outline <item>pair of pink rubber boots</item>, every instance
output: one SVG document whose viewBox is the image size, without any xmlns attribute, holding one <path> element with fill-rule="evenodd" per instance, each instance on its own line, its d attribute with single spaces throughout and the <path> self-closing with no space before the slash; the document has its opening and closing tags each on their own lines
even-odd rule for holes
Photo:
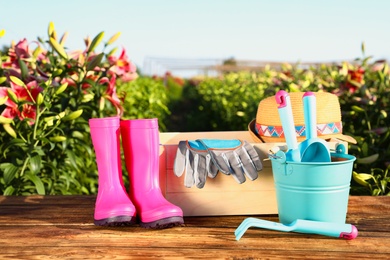
<svg viewBox="0 0 390 260">
<path fill-rule="evenodd" d="M 98 168 L 98 192 L 95 205 L 94 220 L 95 225 L 104 226 L 119 226 L 136 224 L 139 220 L 141 226 L 147 228 L 166 228 L 184 224 L 182 209 L 164 199 L 159 184 L 159 142 L 158 119 L 121 120 L 117 117 L 89 119 L 91 136 L 96 155 L 96 161 Z M 120 135 L 122 139 L 122 144 L 124 152 L 126 168 L 129 174 L 130 187 L 128 195 L 123 183 L 120 150 Z"/>
</svg>

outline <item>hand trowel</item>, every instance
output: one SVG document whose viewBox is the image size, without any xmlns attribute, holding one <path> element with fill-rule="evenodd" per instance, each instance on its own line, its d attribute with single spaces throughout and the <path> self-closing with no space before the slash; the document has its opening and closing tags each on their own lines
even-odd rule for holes
<svg viewBox="0 0 390 260">
<path fill-rule="evenodd" d="M 275 96 L 276 102 L 278 105 L 278 111 L 287 145 L 288 149 L 286 153 L 286 160 L 289 161 L 300 162 L 301 160 L 300 150 L 298 149 L 298 145 L 293 117 L 290 97 L 287 92 L 283 90 L 279 90 Z"/>
<path fill-rule="evenodd" d="M 235 231 L 236 240 L 239 240 L 250 227 L 262 228 L 272 230 L 287 232 L 294 232 L 310 234 L 315 234 L 328 236 L 342 238 L 350 240 L 356 238 L 358 234 L 358 230 L 354 225 L 342 223 L 325 222 L 299 219 L 287 225 L 280 223 L 259 219 L 250 217 L 245 219 L 238 227 Z"/>
</svg>

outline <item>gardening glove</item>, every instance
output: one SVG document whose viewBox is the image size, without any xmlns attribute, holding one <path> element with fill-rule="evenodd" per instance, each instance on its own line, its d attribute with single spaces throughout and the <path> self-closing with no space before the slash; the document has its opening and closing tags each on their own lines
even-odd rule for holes
<svg viewBox="0 0 390 260">
<path fill-rule="evenodd" d="M 190 188 L 194 185 L 199 188 L 203 188 L 205 184 L 206 178 L 208 176 L 214 179 L 218 172 L 218 169 L 216 165 L 211 162 L 211 156 L 208 152 L 206 148 L 202 143 L 195 141 L 180 141 L 178 147 L 174 163 L 174 174 L 178 177 L 182 176 L 183 173 L 185 173 L 184 181 L 184 185 L 189 188 Z"/>
<path fill-rule="evenodd" d="M 246 180 L 245 176 L 253 181 L 258 178 L 258 172 L 262 170 L 262 164 L 258 155 L 253 146 L 248 143 L 248 142 L 236 139 L 229 140 L 207 139 L 199 139 L 198 141 L 203 144 L 203 146 L 207 148 L 213 162 L 218 168 L 218 170 L 225 174 L 232 175 L 237 182 L 241 184 Z"/>
</svg>

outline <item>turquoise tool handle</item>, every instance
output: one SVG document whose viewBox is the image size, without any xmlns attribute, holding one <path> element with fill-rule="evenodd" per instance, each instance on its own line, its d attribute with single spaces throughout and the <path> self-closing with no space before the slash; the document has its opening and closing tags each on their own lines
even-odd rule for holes
<svg viewBox="0 0 390 260">
<path fill-rule="evenodd" d="M 316 117 L 316 99 L 314 93 L 310 92 L 306 92 L 303 96 L 304 117 L 305 124 L 306 130 L 306 139 L 317 138 L 317 130 L 316 124 L 317 126 Z"/>
<path fill-rule="evenodd" d="M 300 219 L 293 222 L 290 226 L 294 227 L 293 231 L 296 232 L 303 233 L 316 234 L 334 237 L 337 237 L 349 239 L 354 239 L 357 235 L 357 231 L 356 227 L 350 224 L 345 224 L 329 222 L 323 222 L 303 220 Z"/>
<path fill-rule="evenodd" d="M 289 149 L 286 154 L 287 161 L 293 161 L 300 162 L 300 152 L 298 148 L 298 143 L 296 137 L 295 127 L 294 123 L 292 110 L 290 98 L 286 91 L 281 90 L 275 95 L 276 101 L 279 105 L 278 109 L 279 115 L 282 125 L 284 134 L 288 148 Z"/>
</svg>

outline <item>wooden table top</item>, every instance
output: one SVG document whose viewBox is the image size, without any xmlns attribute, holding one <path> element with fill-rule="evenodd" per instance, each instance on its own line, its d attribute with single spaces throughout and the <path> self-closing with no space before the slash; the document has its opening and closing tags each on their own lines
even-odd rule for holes
<svg viewBox="0 0 390 260">
<path fill-rule="evenodd" d="M 247 216 L 185 217 L 185 226 L 159 230 L 152 230 L 139 227 L 99 227 L 93 225 L 94 196 L 48 196 L 8 197 L 0 196 L 0 259 L 97 259 L 104 258 L 121 259 L 138 258 L 142 259 L 153 258 L 199 258 L 222 259 L 283 259 L 287 258 L 332 259 L 360 259 L 364 258 L 381 259 L 390 259 L 390 197 L 350 196 L 347 222 L 356 226 L 359 231 L 358 237 L 352 240 L 305 234 L 280 232 L 253 228 L 248 230 L 239 241 L 235 240 L 234 231 Z M 254 216 L 273 221 L 278 221 L 277 215 Z"/>
</svg>

